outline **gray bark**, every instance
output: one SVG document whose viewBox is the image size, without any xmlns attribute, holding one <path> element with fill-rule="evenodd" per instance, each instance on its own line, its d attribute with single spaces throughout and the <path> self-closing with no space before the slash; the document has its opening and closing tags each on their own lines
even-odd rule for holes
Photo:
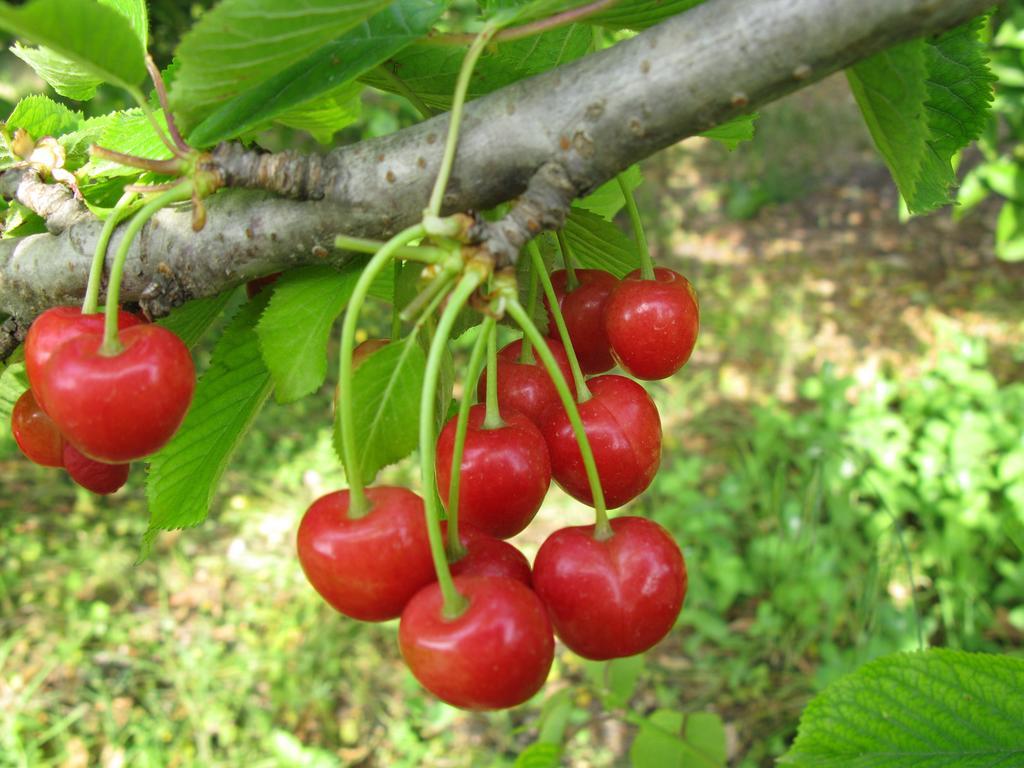
<svg viewBox="0 0 1024 768">
<path fill-rule="evenodd" d="M 678 141 L 796 90 L 899 42 L 951 28 L 992 7 L 992 0 L 712 0 L 607 50 L 480 98 L 467 106 L 455 167 L 444 203 L 447 211 L 483 210 L 521 194 L 542 164 L 557 164 L 577 194 L 583 194 L 634 163 Z M 392 135 L 337 149 L 322 159 L 251 153 L 229 144 L 213 153 L 229 187 L 252 186 L 262 190 L 224 189 L 208 199 L 207 227 L 194 234 L 188 205 L 159 212 L 132 247 L 122 289 L 125 302 L 146 298 L 157 313 L 190 298 L 213 294 L 231 285 L 292 266 L 347 258 L 331 249 L 336 233 L 382 238 L 417 220 L 429 196 L 449 119 L 442 115 Z M 72 220 L 62 232 L 0 241 L 0 310 L 26 321 L 48 306 L 80 300 L 100 225 L 89 217 Z"/>
</svg>

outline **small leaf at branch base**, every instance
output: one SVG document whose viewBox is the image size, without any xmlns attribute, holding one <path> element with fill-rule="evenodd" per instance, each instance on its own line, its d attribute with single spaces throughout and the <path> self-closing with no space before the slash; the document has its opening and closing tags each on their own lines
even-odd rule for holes
<svg viewBox="0 0 1024 768">
<path fill-rule="evenodd" d="M 420 410 L 420 392 L 424 383 L 426 356 L 415 339 L 408 338 L 399 342 L 386 345 L 366 358 L 354 373 L 352 397 L 355 420 L 355 436 L 358 449 L 359 463 L 364 481 L 370 483 L 380 469 L 407 456 L 416 448 L 418 441 L 418 422 Z M 343 456 L 339 418 L 336 410 L 334 436 L 334 446 L 339 456 Z"/>
<path fill-rule="evenodd" d="M 640 266 L 639 253 L 635 242 L 614 224 L 593 213 L 573 206 L 564 228 L 564 233 L 577 263 L 577 267 L 604 269 L 617 277 L 621 277 Z"/>
<path fill-rule="evenodd" d="M 609 221 L 625 206 L 625 202 L 618 179 L 613 178 L 585 197 L 574 203 L 575 207 L 589 211 Z M 634 190 L 643 183 L 643 177 L 638 166 L 633 165 L 621 174 L 630 190 Z"/>
<path fill-rule="evenodd" d="M 780 763 L 801 768 L 975 768 L 1024 765 L 1024 660 L 995 655 L 936 649 L 925 652 L 896 654 L 877 659 L 833 684 L 810 703 L 802 715 L 797 738 Z"/>
<path fill-rule="evenodd" d="M 272 389 L 272 381 L 260 354 L 255 327 L 268 296 L 260 295 L 243 305 L 227 327 L 215 346 L 209 368 L 198 381 L 192 404 L 181 427 L 169 443 L 151 459 L 147 488 L 150 513 L 150 525 L 142 544 L 141 560 L 147 556 L 159 531 L 195 526 L 205 520 L 219 481 L 235 449 L 261 409 Z"/>
<path fill-rule="evenodd" d="M 35 141 L 45 136 L 57 137 L 74 131 L 80 127 L 83 121 L 82 113 L 73 111 L 43 95 L 29 95 L 19 101 L 6 121 L 6 130 L 11 133 L 18 128 L 24 129 Z"/>
<path fill-rule="evenodd" d="M 700 134 L 702 137 L 718 141 L 731 151 L 737 148 L 741 143 L 753 140 L 755 133 L 755 123 L 759 115 L 755 113 L 737 117 Z"/>
<path fill-rule="evenodd" d="M 317 390 L 325 381 L 327 370 L 327 348 L 333 324 L 347 304 L 361 273 L 360 263 L 340 271 L 326 266 L 315 266 L 291 270 L 284 274 L 274 287 L 272 298 L 257 327 L 261 351 L 275 383 L 275 399 L 281 403 L 292 402 Z"/>
</svg>

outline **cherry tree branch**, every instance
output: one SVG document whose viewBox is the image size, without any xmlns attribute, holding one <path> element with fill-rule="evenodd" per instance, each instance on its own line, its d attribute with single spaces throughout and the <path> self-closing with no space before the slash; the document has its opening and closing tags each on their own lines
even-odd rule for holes
<svg viewBox="0 0 1024 768">
<path fill-rule="evenodd" d="M 674 143 L 796 90 L 899 42 L 951 28 L 992 7 L 992 0 L 712 0 L 604 51 L 490 94 L 467 105 L 458 155 L 444 202 L 446 211 L 483 210 L 522 195 L 541 167 L 559 190 L 542 180 L 534 185 L 540 199 L 564 201 L 593 189 L 634 163 Z M 331 251 L 335 234 L 383 239 L 420 218 L 438 169 L 449 116 L 441 115 L 392 135 L 340 148 L 323 157 L 260 153 L 225 144 L 213 151 L 213 161 L 228 188 L 209 198 L 205 230 L 194 234 L 187 206 L 158 213 L 131 249 L 121 293 L 126 301 L 142 300 L 157 315 L 190 298 L 210 295 L 248 279 L 302 264 L 345 261 L 349 256 Z M 98 220 L 78 217 L 61 232 L 0 241 L 0 310 L 26 322 L 49 305 L 79 300 L 84 291 L 92 250 L 101 229 Z M 505 252 L 532 237 L 537 220 L 527 202 L 499 226 L 481 234 Z M 558 220 L 558 212 L 547 211 L 542 226 Z"/>
</svg>

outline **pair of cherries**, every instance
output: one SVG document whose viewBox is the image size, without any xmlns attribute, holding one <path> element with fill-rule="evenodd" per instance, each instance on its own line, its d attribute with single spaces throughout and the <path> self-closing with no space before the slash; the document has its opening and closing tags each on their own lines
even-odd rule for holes
<svg viewBox="0 0 1024 768">
<path fill-rule="evenodd" d="M 127 463 L 158 451 L 180 426 L 191 400 L 195 384 L 195 372 L 190 353 L 182 341 L 167 329 L 145 323 L 137 316 L 121 310 L 118 315 L 120 349 L 112 353 L 103 349 L 103 315 L 82 313 L 77 307 L 63 306 L 47 310 L 32 324 L 25 342 L 25 361 L 32 401 L 26 399 L 19 416 L 20 445 L 42 443 L 55 444 L 54 429 L 62 441 L 62 465 L 69 469 L 81 466 L 80 457 L 94 463 L 119 466 L 116 476 L 127 477 Z M 48 466 L 54 466 L 55 454 L 47 455 Z M 109 487 L 112 482 L 91 484 L 96 487 Z M 47 433 L 50 437 L 30 437 Z"/>
<path fill-rule="evenodd" d="M 422 500 L 404 487 L 367 488 L 370 510 L 359 518 L 349 516 L 349 491 L 334 492 L 315 501 L 304 515 L 297 537 L 298 558 L 310 583 L 338 612 L 362 620 L 381 621 L 400 617 L 399 644 L 404 659 L 421 684 L 444 701 L 466 709 L 499 709 L 517 705 L 534 696 L 546 680 L 553 658 L 555 632 L 570 649 L 590 659 L 605 659 L 641 653 L 659 642 L 673 626 L 685 597 L 687 577 L 683 556 L 669 534 L 653 522 L 633 516 L 613 519 L 611 537 L 597 539 L 593 526 L 570 527 L 552 533 L 539 550 L 532 574 L 524 556 L 510 544 L 461 523 L 459 534 L 466 553 L 452 563 L 454 583 L 467 602 L 459 616 L 444 616 L 442 594 L 434 576 Z"/>
<path fill-rule="evenodd" d="M 570 286 L 571 278 L 566 270 L 557 270 L 551 274 L 552 286 L 582 370 L 586 375 L 608 371 L 617 364 L 633 377 L 645 380 L 663 379 L 676 373 L 690 358 L 699 330 L 699 304 L 693 287 L 685 277 L 670 269 L 659 267 L 654 269 L 654 279 L 644 279 L 639 269 L 620 280 L 601 269 L 574 269 L 575 285 Z M 545 300 L 548 311 L 548 335 L 558 339 L 558 330 Z"/>
</svg>

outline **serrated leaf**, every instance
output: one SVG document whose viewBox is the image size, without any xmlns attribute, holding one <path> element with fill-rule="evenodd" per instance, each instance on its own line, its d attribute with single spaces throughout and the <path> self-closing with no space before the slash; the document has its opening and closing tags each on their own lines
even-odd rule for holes
<svg viewBox="0 0 1024 768">
<path fill-rule="evenodd" d="M 810 703 L 802 715 L 796 741 L 779 762 L 795 767 L 822 768 L 983 768 L 990 766 L 1024 765 L 1024 660 L 1001 656 L 935 649 L 924 652 L 896 654 L 881 658 L 836 681 Z"/>
<path fill-rule="evenodd" d="M 619 0 L 610 8 L 585 19 L 589 23 L 597 24 L 614 29 L 642 30 L 701 4 L 705 0 Z"/>
<path fill-rule="evenodd" d="M 979 136 L 986 126 L 994 78 L 989 69 L 979 34 L 983 19 L 976 20 L 934 38 L 915 40 L 890 49 L 859 64 L 847 71 L 849 83 L 877 147 L 883 155 L 910 213 L 924 213 L 951 202 L 951 191 L 956 181 L 952 165 L 954 154 Z"/>
<path fill-rule="evenodd" d="M 418 441 L 418 421 L 420 409 L 420 394 L 424 381 L 426 356 L 415 338 L 410 337 L 399 343 L 388 344 L 367 357 L 354 373 L 352 394 L 358 461 L 365 482 L 370 483 L 380 469 L 405 457 L 416 448 Z M 337 454 L 342 457 L 339 419 L 336 412 L 334 435 L 334 444 Z"/>
<path fill-rule="evenodd" d="M 325 266 L 313 266 L 287 271 L 275 285 L 272 298 L 257 327 L 262 354 L 275 383 L 275 397 L 279 403 L 292 402 L 319 389 L 325 380 L 327 371 L 327 347 L 333 325 L 346 306 L 361 272 L 361 265 L 352 265 L 341 271 Z"/>
<path fill-rule="evenodd" d="M 564 228 L 564 233 L 578 267 L 604 269 L 617 277 L 621 277 L 640 266 L 639 254 L 634 241 L 628 237 L 614 224 L 591 212 L 573 206 Z"/>
<path fill-rule="evenodd" d="M 517 81 L 583 56 L 589 52 L 592 41 L 592 30 L 582 25 L 570 25 L 528 38 L 489 46 L 476 65 L 468 90 L 467 98 L 472 99 L 491 92 Z M 449 109 L 455 84 L 467 47 L 412 44 L 391 58 L 385 66 L 430 107 L 441 109 Z M 369 72 L 360 79 L 379 89 L 400 94 L 393 81 L 375 72 Z"/>
<path fill-rule="evenodd" d="M 219 481 L 235 449 L 259 412 L 272 390 L 272 380 L 260 354 L 255 326 L 266 303 L 267 296 L 263 294 L 242 305 L 215 346 L 209 368 L 198 381 L 192 404 L 181 427 L 169 443 L 151 459 L 147 488 L 151 523 L 143 541 L 142 557 L 146 556 L 158 532 L 198 525 L 206 518 Z"/>
<path fill-rule="evenodd" d="M 0 428 L 9 429 L 11 414 L 13 407 L 22 394 L 30 387 L 23 363 L 14 363 L 4 368 L 0 374 Z"/>
<path fill-rule="evenodd" d="M 741 143 L 753 140 L 755 133 L 755 123 L 759 116 L 757 113 L 746 115 L 741 115 L 700 134 L 702 137 L 718 141 L 731 151 L 737 148 Z"/>
<path fill-rule="evenodd" d="M 177 308 L 165 317 L 158 319 L 155 323 L 173 332 L 190 348 L 195 346 L 231 300 L 237 289 L 229 289 L 213 296 L 193 300 Z"/>
<path fill-rule="evenodd" d="M 399 0 L 364 23 L 321 48 L 306 58 L 234 97 L 213 112 L 189 134 L 189 143 L 194 146 L 209 146 L 254 130 L 285 112 L 321 98 L 375 67 L 426 33 L 443 11 L 446 4 L 432 0 Z"/>
<path fill-rule="evenodd" d="M 65 169 L 74 170 L 86 164 L 90 160 L 89 151 L 90 146 L 100 142 L 103 132 L 118 118 L 119 112 L 108 113 L 108 114 L 86 119 L 80 125 L 78 129 L 60 136 L 58 140 L 65 151 Z"/>
<path fill-rule="evenodd" d="M 309 56 L 330 41 L 353 29 L 388 5 L 388 0 L 297 0 L 288 4 L 276 0 L 225 0 L 202 15 L 181 41 L 176 52 L 180 66 L 171 89 L 173 111 L 185 126 L 194 125 L 224 102 Z"/>
<path fill-rule="evenodd" d="M 161 160 L 168 159 L 172 156 L 170 151 L 160 138 L 141 109 L 131 109 L 107 115 L 98 139 L 95 143 L 103 147 L 139 157 Z M 139 169 L 121 165 L 104 159 L 94 159 L 85 165 L 83 173 L 91 177 L 105 176 L 109 177 L 139 175 Z M 166 120 L 162 112 L 158 111 L 154 114 L 160 125 L 166 130 Z"/>
<path fill-rule="evenodd" d="M 361 113 L 361 93 L 364 87 L 357 83 L 351 83 L 343 86 L 335 93 L 281 112 L 275 119 L 276 123 L 307 132 L 321 144 L 329 144 L 333 140 L 334 134 L 342 128 L 357 121 Z"/>
<path fill-rule="evenodd" d="M 83 114 L 71 110 L 64 105 L 53 101 L 46 96 L 37 94 L 28 96 L 19 101 L 5 123 L 7 131 L 11 132 L 19 128 L 24 130 L 35 140 L 48 135 L 56 137 L 77 130 L 83 122 Z"/>
<path fill-rule="evenodd" d="M 612 220 L 617 212 L 624 207 L 625 201 L 618 180 L 614 178 L 601 186 L 591 194 L 577 201 L 574 205 L 578 208 L 590 211 L 607 220 Z M 633 165 L 621 174 L 630 190 L 634 190 L 643 183 L 643 177 L 638 166 Z"/>
<path fill-rule="evenodd" d="M 32 66 L 43 65 L 37 72 L 45 78 L 56 77 L 57 81 L 48 80 L 60 94 L 66 84 L 77 94 L 77 98 L 90 98 L 99 82 L 108 82 L 132 91 L 146 76 L 143 39 L 133 27 L 130 19 L 121 12 L 124 3 L 111 0 L 102 3 L 95 0 L 35 0 L 23 6 L 0 5 L 0 27 L 19 37 L 22 41 L 45 47 L 46 51 L 25 57 L 25 48 L 15 52 Z M 59 72 L 69 72 L 73 63 L 79 75 L 70 83 L 60 83 Z M 95 79 L 91 92 L 82 75 L 88 75 Z"/>
</svg>

